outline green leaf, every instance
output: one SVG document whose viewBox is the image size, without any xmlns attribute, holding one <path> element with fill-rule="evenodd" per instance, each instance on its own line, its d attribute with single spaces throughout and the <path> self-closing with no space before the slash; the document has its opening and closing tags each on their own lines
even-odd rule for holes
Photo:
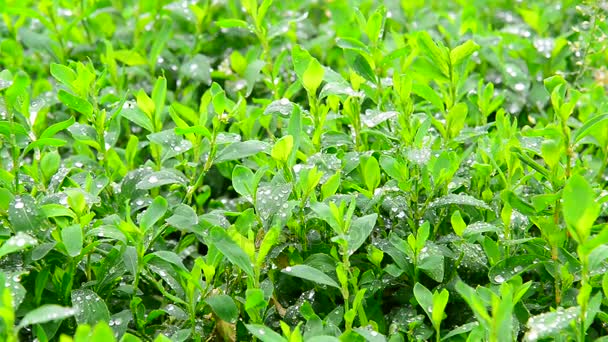
<svg viewBox="0 0 608 342">
<path fill-rule="evenodd" d="M 65 318 L 73 316 L 75 313 L 75 309 L 52 304 L 46 304 L 28 312 L 21 320 L 17 328 L 19 330 L 27 326 L 31 325 L 44 323 L 57 320 L 61 320 Z"/>
<path fill-rule="evenodd" d="M 152 92 L 152 99 L 154 103 L 155 113 L 155 120 L 160 121 L 160 116 L 164 107 L 166 98 L 167 90 L 167 80 L 163 77 L 158 77 Z"/>
<path fill-rule="evenodd" d="M 461 130 L 464 128 L 468 112 L 468 108 L 466 104 L 462 102 L 460 102 L 455 105 L 449 110 L 447 115 L 449 135 L 452 139 L 453 138 L 457 137 Z"/>
<path fill-rule="evenodd" d="M 512 278 L 537 266 L 536 264 L 539 260 L 539 256 L 535 255 L 518 255 L 503 259 L 490 268 L 488 275 L 490 281 L 496 284 L 500 284 L 508 281 Z"/>
<path fill-rule="evenodd" d="M 199 223 L 198 217 L 195 211 L 189 206 L 184 204 L 180 204 L 173 209 L 173 215 L 165 220 L 170 225 L 181 230 L 190 230 Z"/>
<path fill-rule="evenodd" d="M 433 303 L 433 294 L 423 285 L 419 283 L 416 283 L 413 290 L 415 298 L 419 305 L 425 312 L 432 321 Z"/>
<path fill-rule="evenodd" d="M 563 154 L 561 153 L 563 145 L 558 140 L 554 139 L 547 139 L 542 142 L 541 147 L 541 154 L 546 163 L 550 169 L 554 169 L 559 162 Z"/>
<path fill-rule="evenodd" d="M 554 90 L 558 87 L 565 87 L 567 84 L 566 80 L 560 75 L 554 75 L 543 80 L 543 81 L 545 88 L 549 94 L 552 94 Z"/>
<path fill-rule="evenodd" d="M 76 316 L 75 316 L 77 324 L 85 324 L 94 325 L 101 321 L 109 322 L 110 318 L 110 314 L 105 302 L 93 291 L 86 289 L 80 289 L 71 291 L 71 300 L 75 310 L 76 310 Z"/>
<path fill-rule="evenodd" d="M 250 333 L 263 342 L 287 342 L 287 340 L 277 333 L 271 329 L 263 325 L 255 324 L 245 324 Z"/>
<path fill-rule="evenodd" d="M 367 215 L 353 220 L 353 221 L 347 235 L 348 251 L 349 255 L 352 255 L 356 250 L 360 248 L 371 233 L 374 227 L 378 216 L 375 212 L 374 214 Z"/>
<path fill-rule="evenodd" d="M 536 209 L 530 204 L 523 200 L 513 192 L 509 190 L 504 190 L 501 194 L 501 198 L 513 208 L 525 215 L 529 216 L 533 216 L 537 215 Z"/>
<path fill-rule="evenodd" d="M 29 29 L 22 27 L 19 31 L 19 37 L 25 46 L 35 51 L 43 52 L 51 56 L 56 60 L 59 61 L 63 59 L 63 52 L 61 47 L 59 43 L 54 39 L 50 35 L 46 34 L 37 33 Z M 46 20 L 46 18 L 42 17 L 41 20 Z M 20 12 L 19 15 L 23 15 Z"/>
<path fill-rule="evenodd" d="M 511 150 L 523 163 L 529 166 L 538 172 L 545 177 L 545 178 L 550 179 L 550 174 L 548 170 L 526 154 L 521 152 L 520 150 L 512 146 Z"/>
<path fill-rule="evenodd" d="M 209 242 L 219 250 L 229 261 L 237 266 L 248 275 L 253 278 L 254 274 L 252 263 L 246 252 L 235 242 L 231 238 L 226 231 L 226 230 L 220 227 L 213 227 L 209 236 Z"/>
<path fill-rule="evenodd" d="M 567 224 L 575 229 L 578 236 L 578 244 L 582 243 L 586 241 L 591 231 L 591 228 L 598 217 L 600 213 L 601 209 L 600 205 L 595 201 L 595 192 L 584 177 L 577 174 L 570 178 L 562 192 L 564 218 Z"/>
<path fill-rule="evenodd" d="M 101 321 L 95 325 L 90 341 L 93 342 L 106 342 L 113 341 L 118 333 L 115 333 L 106 322 Z M 114 326 L 115 330 L 117 328 L 115 324 Z M 121 338 L 121 342 L 124 342 Z"/>
<path fill-rule="evenodd" d="M 450 52 L 450 60 L 453 66 L 457 66 L 462 63 L 470 56 L 481 47 L 471 40 L 467 40 L 466 42 L 454 48 Z"/>
<path fill-rule="evenodd" d="M 386 336 L 370 328 L 358 328 L 352 329 L 360 335 L 364 337 L 367 342 L 385 342 L 387 341 Z M 330 340 L 333 341 L 340 341 L 337 339 L 335 340 Z M 307 341 L 311 341 L 308 338 Z M 328 342 L 330 341 L 329 339 Z"/>
<path fill-rule="evenodd" d="M 365 31 L 370 41 L 376 43 L 381 39 L 383 34 L 386 17 L 386 8 L 381 5 L 374 12 L 368 19 L 366 24 Z"/>
<path fill-rule="evenodd" d="M 37 240 L 31 236 L 22 232 L 18 232 L 13 236 L 12 236 L 1 245 L 0 250 L 0 259 L 6 255 L 17 252 L 25 250 L 38 244 Z"/>
<path fill-rule="evenodd" d="M 69 119 L 61 122 L 56 123 L 52 125 L 47 128 L 40 134 L 39 139 L 43 139 L 50 138 L 54 137 L 57 133 L 69 127 L 74 124 L 75 120 L 74 117 L 70 117 Z"/>
<path fill-rule="evenodd" d="M 433 295 L 433 310 L 430 317 L 436 330 L 439 331 L 440 325 L 444 317 L 445 308 L 447 305 L 449 298 L 449 292 L 444 287 L 439 293 L 435 292 Z"/>
<path fill-rule="evenodd" d="M 58 93 L 58 97 L 60 101 L 64 103 L 67 107 L 80 113 L 88 117 L 92 115 L 93 111 L 93 107 L 87 100 L 77 96 L 69 93 L 62 89 Z"/>
<path fill-rule="evenodd" d="M 209 85 L 212 83 L 211 71 L 210 70 L 212 67 L 209 58 L 201 54 L 197 54 L 188 61 L 183 64 L 178 73 L 185 78 L 189 79 Z"/>
<path fill-rule="evenodd" d="M 263 290 L 258 288 L 251 288 L 246 290 L 245 310 L 248 312 L 252 311 L 256 313 L 267 308 L 268 302 L 265 298 L 265 294 Z"/>
<path fill-rule="evenodd" d="M 302 79 L 304 74 L 308 67 L 312 58 L 309 53 L 298 45 L 297 45 L 292 48 L 292 58 L 294 70 L 299 79 Z"/>
<path fill-rule="evenodd" d="M 472 322 L 464 324 L 453 329 L 451 331 L 444 335 L 442 335 L 442 340 L 448 340 L 449 338 L 469 332 L 479 326 L 479 322 L 475 321 L 476 322 Z"/>
<path fill-rule="evenodd" d="M 24 155 L 33 150 L 39 148 L 54 146 L 55 147 L 63 146 L 67 143 L 65 140 L 59 139 L 49 138 L 45 138 L 43 139 L 39 139 L 34 141 L 27 146 L 23 151 Z"/>
<path fill-rule="evenodd" d="M 287 99 L 285 98 L 280 100 L 276 100 L 272 102 L 265 108 L 264 113 L 266 115 L 271 114 L 275 114 L 277 113 L 286 116 L 290 115 L 292 112 L 295 104 Z"/>
<path fill-rule="evenodd" d="M 421 270 L 426 274 L 432 279 L 438 282 L 442 282 L 444 277 L 445 270 L 444 269 L 444 255 L 431 255 L 424 258 L 419 262 L 418 267 Z"/>
<path fill-rule="evenodd" d="M 140 226 L 144 232 L 151 228 L 152 226 L 164 216 L 167 210 L 168 206 L 167 200 L 160 196 L 157 196 L 141 217 L 140 222 Z"/>
<path fill-rule="evenodd" d="M 48 243 L 44 243 L 39 245 L 33 249 L 32 248 L 31 254 L 32 260 L 36 261 L 40 260 L 46 256 L 50 251 L 54 249 L 57 243 L 55 242 L 52 242 Z"/>
<path fill-rule="evenodd" d="M 114 58 L 119 61 L 130 66 L 144 65 L 147 64 L 147 60 L 141 55 L 138 52 L 130 50 L 116 50 L 113 54 Z"/>
<path fill-rule="evenodd" d="M 336 41 L 336 45 L 341 48 L 346 49 L 354 50 L 361 53 L 368 54 L 370 53 L 368 46 L 356 39 L 348 37 L 344 37 L 342 38 L 338 38 Z"/>
<path fill-rule="evenodd" d="M 9 220 L 14 230 L 18 232 L 31 232 L 38 231 L 43 224 L 41 215 L 38 206 L 34 200 L 30 195 L 22 195 L 15 198 L 14 202 L 9 206 L 8 215 Z"/>
<path fill-rule="evenodd" d="M 346 60 L 351 68 L 358 74 L 364 78 L 368 81 L 374 84 L 377 82 L 377 78 L 372 66 L 371 66 L 369 61 L 362 55 L 358 53 L 354 52 L 345 51 Z"/>
<path fill-rule="evenodd" d="M 317 269 L 310 266 L 304 265 L 296 265 L 294 266 L 288 266 L 281 271 L 286 274 L 308 280 L 314 282 L 318 284 L 325 285 L 341 289 L 337 282 L 327 275 L 321 271 Z"/>
<path fill-rule="evenodd" d="M 321 186 L 321 192 L 323 201 L 324 200 L 331 196 L 335 194 L 339 187 L 341 183 L 341 174 L 338 170 L 335 174 L 328 178 L 326 182 Z"/>
<path fill-rule="evenodd" d="M 232 184 L 235 191 L 242 196 L 252 202 L 255 194 L 255 177 L 253 172 L 248 168 L 241 165 L 237 165 L 233 170 L 232 175 Z"/>
<path fill-rule="evenodd" d="M 458 281 L 455 286 L 456 290 L 462 297 L 473 311 L 477 319 L 481 324 L 483 328 L 489 327 L 489 324 L 492 320 L 486 308 L 486 304 L 475 291 L 475 290 L 465 283 L 461 281 Z"/>
<path fill-rule="evenodd" d="M 286 163 L 292 151 L 293 147 L 294 140 L 292 135 L 286 135 L 278 140 L 274 145 L 271 151 L 271 156 L 276 160 L 282 163 Z"/>
<path fill-rule="evenodd" d="M 429 33 L 425 31 L 421 31 L 417 36 L 418 48 L 428 57 L 433 61 L 434 67 L 438 69 L 442 75 L 449 78 L 449 68 L 447 59 L 448 57 L 447 51 L 445 51 L 445 47 L 439 46 L 434 42 Z"/>
<path fill-rule="evenodd" d="M 61 83 L 70 88 L 71 88 L 73 83 L 77 78 L 77 74 L 70 68 L 61 64 L 51 63 L 50 66 L 50 71 L 51 75 Z"/>
<path fill-rule="evenodd" d="M 225 148 L 218 152 L 214 163 L 220 163 L 228 161 L 242 159 L 256 154 L 267 149 L 267 143 L 261 141 L 253 140 L 250 140 L 242 142 L 236 142 L 229 145 Z"/>
<path fill-rule="evenodd" d="M 461 205 L 472 206 L 488 210 L 492 209 L 484 202 L 473 197 L 469 195 L 463 194 L 449 194 L 433 201 L 429 205 L 429 209 L 441 207 L 449 205 Z"/>
<path fill-rule="evenodd" d="M 137 105 L 148 117 L 152 117 L 155 111 L 155 106 L 154 102 L 146 93 L 143 89 L 141 89 L 137 92 L 136 97 L 136 101 Z"/>
<path fill-rule="evenodd" d="M 78 256 L 81 252 L 83 243 L 83 234 L 82 229 L 79 224 L 75 224 L 64 228 L 61 231 L 62 241 L 67 251 L 69 256 L 74 257 Z"/>
<path fill-rule="evenodd" d="M 120 115 L 132 122 L 138 126 L 145 129 L 150 132 L 154 132 L 154 127 L 152 122 L 150 118 L 141 110 L 138 108 L 128 107 L 122 109 Z"/>
<path fill-rule="evenodd" d="M 135 276 L 138 272 L 138 260 L 137 251 L 135 247 L 133 246 L 127 246 L 122 256 L 123 258 L 123 262 L 125 266 L 130 273 Z"/>
<path fill-rule="evenodd" d="M 263 220 L 267 220 L 277 213 L 282 212 L 287 214 L 290 209 L 288 199 L 292 191 L 292 183 L 286 183 L 284 184 L 279 184 L 271 186 L 266 184 L 258 186 L 256 194 L 256 209 L 258 214 Z M 284 207 L 286 203 L 288 207 Z"/>
<path fill-rule="evenodd" d="M 417 83 L 413 85 L 412 90 L 413 93 L 429 102 L 439 110 L 442 111 L 444 110 L 444 106 L 443 101 L 439 95 L 429 86 L 425 84 Z"/>
<path fill-rule="evenodd" d="M 309 94 L 316 94 L 317 89 L 318 89 L 322 82 L 325 71 L 321 64 L 314 58 L 311 58 L 309 64 L 302 77 L 302 84 Z"/>
<path fill-rule="evenodd" d="M 153 172 L 146 176 L 140 181 L 136 185 L 137 189 L 147 190 L 169 184 L 186 184 L 187 180 L 183 176 L 178 173 L 167 170 L 160 170 L 162 171 Z"/>
<path fill-rule="evenodd" d="M 215 23 L 218 27 L 223 28 L 241 28 L 248 29 L 248 23 L 242 20 L 234 19 L 221 19 L 223 20 L 219 20 L 215 21 Z"/>
<path fill-rule="evenodd" d="M 462 217 L 459 210 L 456 210 L 451 216 L 450 220 L 452 227 L 457 236 L 462 236 L 467 226 Z"/>
<path fill-rule="evenodd" d="M 239 311 L 234 301 L 230 296 L 226 295 L 213 295 L 215 296 L 208 297 L 205 301 L 211 308 L 218 317 L 224 321 L 231 323 L 236 323 L 239 316 Z"/>
<path fill-rule="evenodd" d="M 158 145 L 162 147 L 162 155 L 161 157 L 162 161 L 165 161 L 176 156 L 184 153 L 191 149 L 193 146 L 192 142 L 186 139 L 181 136 L 177 135 L 174 129 L 170 129 L 159 132 L 147 135 L 148 139 Z"/>
<path fill-rule="evenodd" d="M 563 330 L 568 328 L 571 324 L 579 318 L 580 312 L 580 307 L 577 306 L 564 309 L 560 307 L 556 311 L 543 313 L 529 318 L 527 324 L 528 330 L 524 336 L 524 340 L 529 341 L 535 341 L 551 337 L 557 337 Z"/>
<path fill-rule="evenodd" d="M 372 192 L 379 186 L 381 179 L 380 167 L 378 162 L 376 158 L 370 156 L 365 163 L 363 177 L 364 175 L 365 184 L 368 190 Z"/>
<path fill-rule="evenodd" d="M 577 143 L 590 133 L 591 133 L 594 128 L 598 125 L 602 124 L 608 120 L 608 114 L 600 114 L 602 115 L 597 115 L 588 120 L 580 127 L 575 131 L 572 137 L 573 144 Z"/>
<path fill-rule="evenodd" d="M 261 268 L 266 260 L 267 255 L 269 254 L 273 246 L 276 245 L 279 240 L 280 235 L 281 231 L 278 226 L 273 226 L 266 232 L 262 241 L 259 248 L 258 252 L 256 256 L 256 267 Z"/>
<path fill-rule="evenodd" d="M 151 257 L 156 257 L 169 263 L 179 268 L 184 271 L 187 271 L 187 269 L 183 263 L 181 257 L 180 257 L 175 253 L 171 251 L 163 250 L 159 251 L 157 251 L 147 255 L 146 258 Z M 147 259 L 144 260 L 147 261 Z"/>
</svg>

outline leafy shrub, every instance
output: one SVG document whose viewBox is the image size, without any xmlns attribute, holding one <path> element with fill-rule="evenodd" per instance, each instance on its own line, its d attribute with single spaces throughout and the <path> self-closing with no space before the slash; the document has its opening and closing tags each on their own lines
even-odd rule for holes
<svg viewBox="0 0 608 342">
<path fill-rule="evenodd" d="M 604 3 L 521 1 L 332 1 L 120 1 L 0 1 L 0 223 L 0 335 L 3 341 L 160 341 L 259 340 L 263 341 L 558 340 L 587 341 L 606 335 L 608 300 L 608 191 L 608 130 Z"/>
</svg>

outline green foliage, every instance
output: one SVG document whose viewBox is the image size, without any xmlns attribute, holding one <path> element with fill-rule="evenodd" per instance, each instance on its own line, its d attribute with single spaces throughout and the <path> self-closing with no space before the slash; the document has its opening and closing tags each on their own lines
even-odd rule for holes
<svg viewBox="0 0 608 342">
<path fill-rule="evenodd" d="M 606 340 L 608 320 L 608 94 L 605 5 L 590 1 L 353 1 L 181 1 L 0 0 L 0 341 L 301 341 L 577 341 Z"/>
</svg>

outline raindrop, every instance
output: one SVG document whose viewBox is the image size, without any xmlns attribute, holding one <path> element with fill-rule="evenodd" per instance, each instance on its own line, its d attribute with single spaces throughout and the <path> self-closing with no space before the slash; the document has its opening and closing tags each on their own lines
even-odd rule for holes
<svg viewBox="0 0 608 342">
<path fill-rule="evenodd" d="M 24 203 L 20 201 L 17 201 L 14 206 L 16 209 L 20 209 L 24 208 Z"/>
<path fill-rule="evenodd" d="M 494 277 L 494 281 L 498 283 L 502 283 L 506 280 L 505 279 L 502 275 L 497 275 Z"/>
<path fill-rule="evenodd" d="M 515 84 L 514 88 L 515 90 L 520 92 L 525 90 L 526 87 L 525 84 L 521 83 L 516 83 L 518 84 Z"/>
<path fill-rule="evenodd" d="M 156 183 L 158 182 L 158 178 L 156 176 L 152 176 L 148 179 L 149 183 Z"/>
</svg>

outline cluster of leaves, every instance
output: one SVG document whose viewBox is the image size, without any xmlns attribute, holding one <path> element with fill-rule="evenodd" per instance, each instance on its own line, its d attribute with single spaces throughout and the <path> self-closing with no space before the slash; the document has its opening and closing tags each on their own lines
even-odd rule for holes
<svg viewBox="0 0 608 342">
<path fill-rule="evenodd" d="M 297 341 L 536 340 L 548 339 L 586 341 L 608 334 L 608 171 L 608 101 L 604 71 L 605 3 L 525 1 L 337 1 L 0 0 L 0 337 L 2 341 L 182 341 L 225 340 Z"/>
</svg>

